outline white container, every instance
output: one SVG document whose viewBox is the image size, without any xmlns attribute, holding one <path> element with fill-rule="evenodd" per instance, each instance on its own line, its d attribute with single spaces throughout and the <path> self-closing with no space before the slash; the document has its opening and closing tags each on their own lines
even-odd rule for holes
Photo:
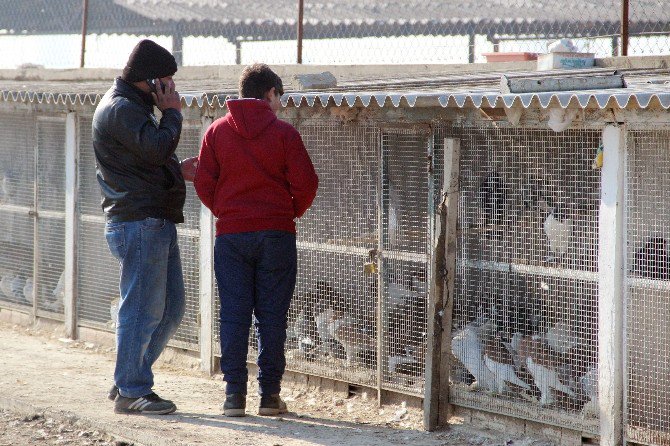
<svg viewBox="0 0 670 446">
<path fill-rule="evenodd" d="M 586 68 L 594 66 L 595 60 L 594 53 L 578 53 L 557 52 L 553 53 L 540 54 L 538 57 L 537 66 L 538 70 L 567 69 L 573 69 Z"/>
</svg>

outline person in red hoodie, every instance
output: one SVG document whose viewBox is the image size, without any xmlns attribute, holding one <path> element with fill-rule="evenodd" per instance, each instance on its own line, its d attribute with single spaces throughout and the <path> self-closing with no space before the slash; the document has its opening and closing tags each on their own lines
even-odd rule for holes
<svg viewBox="0 0 670 446">
<path fill-rule="evenodd" d="M 280 77 L 264 64 L 255 64 L 245 68 L 239 83 L 240 99 L 226 101 L 228 113 L 210 126 L 203 139 L 194 184 L 198 196 L 217 218 L 214 252 L 214 266 L 221 304 L 220 320 L 221 367 L 226 385 L 226 397 L 222 410 L 226 416 L 245 416 L 248 371 L 246 365 L 250 325 L 254 316 L 258 340 L 259 392 L 261 397 L 259 415 L 276 415 L 287 411 L 286 405 L 279 397 L 281 380 L 285 369 L 284 345 L 286 340 L 287 316 L 296 281 L 297 259 L 295 219 L 301 217 L 311 205 L 318 187 L 318 178 L 298 131 L 291 125 L 277 118 L 283 87 Z"/>
</svg>

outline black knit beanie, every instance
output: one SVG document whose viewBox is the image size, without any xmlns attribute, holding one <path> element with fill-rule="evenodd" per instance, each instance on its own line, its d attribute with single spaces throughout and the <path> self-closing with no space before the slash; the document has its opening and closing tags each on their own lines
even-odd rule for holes
<svg viewBox="0 0 670 446">
<path fill-rule="evenodd" d="M 128 82 L 137 82 L 148 79 L 152 79 L 165 77 L 173 75 L 177 70 L 177 65 L 174 57 L 169 51 L 152 41 L 146 39 L 140 41 L 135 47 L 131 53 L 122 74 L 121 78 Z"/>
</svg>

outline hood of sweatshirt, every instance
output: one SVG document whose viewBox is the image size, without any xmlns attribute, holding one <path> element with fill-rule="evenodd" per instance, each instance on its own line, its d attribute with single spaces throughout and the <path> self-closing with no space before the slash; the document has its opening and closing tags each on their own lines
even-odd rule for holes
<svg viewBox="0 0 670 446">
<path fill-rule="evenodd" d="M 230 116 L 230 122 L 234 130 L 245 139 L 254 139 L 278 118 L 270 107 L 269 103 L 263 100 L 255 99 L 235 99 L 226 101 Z"/>
</svg>

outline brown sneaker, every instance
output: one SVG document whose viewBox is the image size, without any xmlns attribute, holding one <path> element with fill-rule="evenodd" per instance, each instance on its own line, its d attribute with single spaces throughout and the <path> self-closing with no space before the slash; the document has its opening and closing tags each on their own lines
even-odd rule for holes
<svg viewBox="0 0 670 446">
<path fill-rule="evenodd" d="M 279 394 L 274 394 L 276 395 L 262 396 L 261 399 L 258 414 L 265 416 L 274 416 L 288 412 L 286 403 L 280 398 Z"/>
</svg>

